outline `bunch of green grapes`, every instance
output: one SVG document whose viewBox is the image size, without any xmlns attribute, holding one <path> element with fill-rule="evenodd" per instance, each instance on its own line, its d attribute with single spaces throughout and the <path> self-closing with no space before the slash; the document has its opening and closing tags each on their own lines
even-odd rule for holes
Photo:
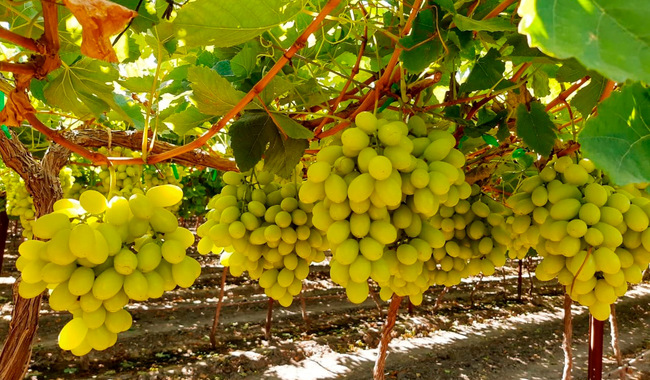
<svg viewBox="0 0 650 380">
<path fill-rule="evenodd" d="M 118 189 L 118 194 L 127 198 L 136 193 L 143 194 L 152 187 L 167 184 L 175 185 L 181 187 L 181 179 L 185 175 L 185 171 L 182 167 L 171 164 L 160 164 L 158 165 L 121 165 L 115 166 L 115 184 L 113 188 Z M 107 194 L 112 189 L 111 184 L 110 172 L 106 166 L 94 167 L 75 165 L 73 169 L 73 175 L 77 179 L 69 191 L 65 193 L 68 198 L 78 198 L 83 191 L 91 189 Z M 119 147 L 113 147 L 109 149 L 105 147 L 100 147 L 97 152 L 105 155 L 115 157 L 130 157 L 137 158 L 141 156 L 141 152 Z"/>
<path fill-rule="evenodd" d="M 6 211 L 9 216 L 18 217 L 23 228 L 22 235 L 27 238 L 32 238 L 32 224 L 35 219 L 35 210 L 32 197 L 28 192 L 25 184 L 22 178 L 12 170 L 3 166 L 0 169 L 0 177 L 6 192 Z M 64 193 L 70 189 L 74 180 L 71 169 L 64 167 L 59 174 L 59 179 Z"/>
<path fill-rule="evenodd" d="M 188 288 L 200 274 L 200 264 L 185 254 L 194 241 L 194 236 L 189 230 L 179 227 L 175 215 L 165 208 L 175 205 L 182 199 L 182 190 L 172 184 L 150 188 L 146 195 L 135 194 L 129 199 L 119 196 L 113 197 L 109 203 L 102 194 L 94 190 L 85 191 L 78 199 L 62 199 L 55 203 L 53 212 L 37 219 L 33 224 L 34 237 L 42 240 L 27 240 L 19 246 L 19 256 L 16 265 L 21 274 L 19 293 L 24 298 L 34 298 L 47 289 L 51 289 L 49 304 L 52 309 L 58 311 L 68 310 L 74 318 L 64 326 L 59 335 L 59 346 L 77 355 L 85 355 L 93 349 L 103 350 L 115 344 L 118 333 L 128 330 L 132 322 L 131 316 L 124 308 L 130 299 L 138 301 L 161 297 L 163 292 L 179 286 Z"/>
<path fill-rule="evenodd" d="M 449 132 L 429 128 L 421 117 L 413 116 L 407 123 L 376 118 L 372 113 L 362 112 L 356 118 L 354 127 L 346 129 L 336 141 L 320 150 L 307 172 L 307 180 L 300 189 L 299 196 L 304 203 L 313 203 L 313 225 L 326 233 L 333 255 L 331 263 L 331 279 L 345 288 L 348 298 L 355 303 L 363 302 L 368 296 L 368 278 L 372 279 L 381 287 L 380 296 L 385 300 L 394 294 L 402 296 L 408 295 L 415 305 L 421 302 L 423 293 L 430 285 L 433 268 L 424 264 L 431 259 L 432 250 L 444 247 L 446 241 L 443 233 L 430 224 L 429 219 L 439 213 L 441 207 L 454 208 L 460 200 L 470 197 L 471 189 L 461 169 L 465 162 L 464 154 L 454 148 L 456 140 Z"/>
<path fill-rule="evenodd" d="M 524 180 L 518 190 L 507 202 L 520 222 L 516 227 L 513 223 L 513 232 L 520 234 L 528 234 L 526 228 L 536 228 L 526 240 L 543 258 L 536 270 L 537 277 L 544 282 L 554 278 L 564 285 L 572 299 L 589 308 L 592 315 L 601 321 L 609 317 L 611 304 L 626 293 L 629 284 L 639 283 L 642 278 L 642 268 L 647 268 L 650 258 L 650 233 L 648 229 L 650 218 L 650 200 L 642 196 L 635 196 L 627 191 L 604 184 L 591 161 L 583 159 L 576 163 L 570 156 L 563 156 L 552 161 L 537 175 Z"/>
<path fill-rule="evenodd" d="M 441 206 L 438 214 L 431 218 L 431 224 L 442 231 L 445 237 L 446 241 L 444 246 L 433 250 L 432 258 L 427 263 L 433 273 L 431 279 L 433 284 L 444 285 L 448 287 L 459 284 L 462 278 L 483 273 L 488 276 L 494 274 L 495 268 L 505 265 L 508 237 L 505 226 L 510 213 L 508 209 L 485 194 L 481 194 L 479 186 L 472 185 L 472 195 L 469 199 L 460 201 L 453 207 Z"/>
<path fill-rule="evenodd" d="M 284 306 L 289 306 L 302 289 L 302 281 L 307 277 L 311 262 L 319 262 L 325 260 L 324 251 L 328 248 L 327 241 L 322 232 L 312 226 L 312 206 L 298 201 L 299 185 L 292 183 L 279 184 L 275 182 L 273 174 L 262 171 L 247 176 L 236 172 L 226 172 L 223 176 L 224 188 L 209 203 L 206 223 L 198 228 L 197 233 L 201 238 L 197 247 L 201 254 L 214 253 L 221 253 L 221 263 L 229 268 L 231 274 L 238 277 L 246 270 L 252 279 L 257 280 L 267 295 Z"/>
</svg>

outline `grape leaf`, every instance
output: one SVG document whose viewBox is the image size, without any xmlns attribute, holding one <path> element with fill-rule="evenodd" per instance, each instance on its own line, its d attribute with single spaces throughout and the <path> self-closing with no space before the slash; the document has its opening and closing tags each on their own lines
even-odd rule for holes
<svg viewBox="0 0 650 380">
<path fill-rule="evenodd" d="M 227 47 L 236 45 L 252 39 L 273 27 L 278 26 L 292 19 L 302 9 L 302 1 L 296 0 L 276 0 L 254 1 L 228 0 L 197 0 L 187 4 L 178 10 L 178 15 L 172 22 L 174 30 L 178 38 L 189 48 L 200 46 L 213 45 L 217 47 Z"/>
<path fill-rule="evenodd" d="M 308 145 L 308 141 L 304 139 L 284 138 L 273 119 L 266 112 L 247 112 L 231 125 L 229 131 L 233 153 L 238 166 L 241 171 L 246 171 L 252 168 L 265 156 L 265 169 L 283 177 L 287 177 L 292 173 L 295 166 L 299 161 Z"/>
<path fill-rule="evenodd" d="M 586 125 L 578 137 L 584 155 L 589 158 L 611 178 L 617 185 L 624 185 L 630 183 L 650 182 L 650 173 L 647 168 L 650 160 L 650 90 L 638 84 L 623 87 L 622 91 L 614 93 L 598 106 L 598 114 L 587 121 Z"/>
<path fill-rule="evenodd" d="M 182 111 L 171 115 L 164 120 L 164 124 L 171 125 L 170 129 L 174 131 L 178 136 L 183 136 L 190 132 L 193 129 L 201 125 L 205 122 L 209 121 L 214 117 L 201 113 L 195 106 L 190 106 Z"/>
<path fill-rule="evenodd" d="M 288 137 L 296 139 L 309 139 L 314 137 L 314 133 L 292 119 L 288 117 L 281 114 L 274 114 L 273 117 L 280 128 L 285 132 Z"/>
<path fill-rule="evenodd" d="M 503 31 L 512 31 L 516 30 L 516 26 L 511 24 L 509 19 L 497 17 L 486 20 L 477 20 L 458 14 L 454 14 L 453 20 L 459 30 L 464 31 L 486 31 L 490 32 Z"/>
<path fill-rule="evenodd" d="M 50 106 L 57 107 L 63 110 L 71 112 L 82 118 L 98 115 L 108 110 L 111 106 L 118 107 L 114 104 L 113 93 L 113 81 L 117 80 L 119 76 L 117 70 L 108 64 L 100 61 L 85 58 L 70 66 L 65 66 L 55 73 L 59 74 L 43 87 L 43 93 Z"/>
<path fill-rule="evenodd" d="M 140 77 L 132 76 L 118 82 L 122 85 L 122 86 L 130 91 L 138 93 L 149 93 L 152 89 L 154 80 L 153 76 L 146 76 Z"/>
<path fill-rule="evenodd" d="M 427 67 L 439 57 L 442 50 L 442 46 L 438 37 L 434 37 L 436 32 L 434 14 L 433 10 L 427 9 L 419 12 L 415 19 L 411 34 L 401 39 L 400 44 L 405 48 L 400 55 L 400 59 L 403 63 L 403 65 L 409 72 L 419 73 Z"/>
<path fill-rule="evenodd" d="M 628 79 L 640 81 L 650 82 L 650 37 L 647 26 L 647 16 L 650 12 L 650 3 L 646 0 L 613 1 L 601 0 L 560 1 L 523 0 L 517 11 L 522 18 L 519 25 L 519 32 L 528 35 L 529 43 L 532 47 L 537 47 L 545 53 L 558 58 L 574 57 L 589 69 L 595 70 L 607 77 L 622 83 Z"/>
<path fill-rule="evenodd" d="M 500 57 L 498 50 L 490 49 L 486 55 L 478 60 L 472 69 L 467 79 L 460 87 L 460 92 L 470 92 L 478 90 L 483 90 L 491 88 L 496 85 L 499 81 L 503 79 L 503 73 L 505 69 L 505 63 L 497 59 Z"/>
<path fill-rule="evenodd" d="M 215 71 L 206 67 L 199 66 L 189 67 L 187 79 L 192 83 L 191 87 L 193 91 L 193 98 L 196 103 L 199 111 L 205 114 L 218 116 L 224 114 L 234 107 L 243 97 L 244 93 L 233 88 L 230 82 L 221 76 Z"/>
<path fill-rule="evenodd" d="M 534 151 L 544 156 L 549 156 L 555 141 L 556 136 L 555 127 L 548 114 L 545 110 L 544 105 L 538 102 L 531 102 L 529 112 L 525 104 L 521 104 L 517 107 L 516 114 L 516 125 L 517 135 Z"/>
<path fill-rule="evenodd" d="M 591 112 L 598 102 L 606 86 L 607 80 L 600 75 L 597 74 L 592 76 L 588 85 L 578 91 L 572 99 L 570 103 L 571 106 L 576 108 L 585 118 L 590 115 Z"/>
</svg>

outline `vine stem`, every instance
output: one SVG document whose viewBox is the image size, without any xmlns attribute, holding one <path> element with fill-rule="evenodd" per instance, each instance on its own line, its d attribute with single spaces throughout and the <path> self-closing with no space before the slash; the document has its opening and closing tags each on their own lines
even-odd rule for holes
<svg viewBox="0 0 650 380">
<path fill-rule="evenodd" d="M 572 93 L 576 91 L 586 83 L 590 78 L 589 76 L 585 76 L 566 90 L 562 92 L 553 100 L 545 106 L 545 111 L 547 112 L 551 110 L 558 105 L 563 103 Z"/>
<path fill-rule="evenodd" d="M 572 347 L 572 333 L 573 329 L 572 322 L 572 314 L 571 309 L 572 301 L 570 296 L 565 291 L 564 300 L 564 323 L 563 342 L 562 346 L 565 360 L 564 363 L 563 375 L 562 380 L 572 380 L 572 375 L 571 373 L 573 365 L 573 359 L 571 345 Z"/>
<path fill-rule="evenodd" d="M 620 348 L 619 339 L 619 333 L 617 320 L 615 308 L 615 304 L 610 304 L 610 326 L 611 344 L 618 367 L 623 369 L 619 371 L 619 375 L 621 380 L 625 380 L 627 377 L 622 357 L 622 353 Z"/>
<path fill-rule="evenodd" d="M 40 52 L 41 50 L 34 39 L 23 36 L 13 32 L 4 28 L 0 28 L 0 39 L 8 41 L 14 44 L 35 52 Z"/>
<path fill-rule="evenodd" d="M 379 94 L 387 88 L 389 88 L 391 83 L 395 80 L 399 79 L 400 69 L 394 73 L 396 67 L 401 53 L 404 49 L 398 45 L 395 49 L 381 77 L 376 81 L 373 89 L 367 93 L 361 98 L 359 107 L 349 116 L 349 120 L 340 123 L 328 130 L 315 135 L 321 139 L 333 135 L 342 130 L 351 124 L 351 120 L 359 113 L 368 109 L 379 100 Z M 412 10 L 399 36 L 406 36 L 409 32 L 417 14 L 422 4 L 423 0 L 415 0 L 412 6 Z"/>
<path fill-rule="evenodd" d="M 351 71 L 350 76 L 346 82 L 344 86 L 335 100 L 331 107 L 330 113 L 333 114 L 337 109 L 347 92 L 349 87 L 352 83 L 355 77 L 359 72 L 362 59 L 367 45 L 368 39 L 368 28 L 367 23 L 364 27 L 364 31 L 361 40 L 362 41 L 356 61 Z M 323 117 L 321 122 L 315 131 L 315 134 L 318 135 L 322 130 L 324 126 L 330 119 L 327 117 Z M 365 18 L 367 14 L 365 9 L 361 3 L 358 4 Z"/>
<path fill-rule="evenodd" d="M 268 305 L 266 321 L 265 326 L 265 338 L 268 342 L 271 338 L 272 318 L 273 313 L 273 309 L 274 299 L 269 297 L 268 301 Z"/>
<path fill-rule="evenodd" d="M 211 345 L 213 349 L 216 348 L 216 333 L 217 327 L 219 323 L 220 314 L 223 302 L 223 298 L 225 290 L 225 286 L 227 275 L 228 267 L 224 267 L 222 274 L 219 297 L 218 302 L 216 308 L 215 315 L 209 337 L 210 339 Z"/>
<path fill-rule="evenodd" d="M 204 133 L 195 140 L 189 143 L 161 153 L 149 156 L 148 164 L 153 164 L 167 160 L 205 145 L 211 137 L 212 137 L 240 112 L 249 103 L 260 93 L 291 59 L 295 54 L 307 44 L 307 39 L 321 24 L 325 17 L 335 9 L 339 4 L 341 0 L 330 0 L 322 9 L 318 15 L 304 31 L 293 44 L 257 84 L 227 113 L 216 123 L 212 125 L 210 129 Z M 132 159 L 123 159 L 121 160 L 117 157 L 111 157 L 108 159 L 119 164 L 144 164 L 142 158 Z"/>
<path fill-rule="evenodd" d="M 380 342 L 378 350 L 379 350 L 378 356 L 373 371 L 373 380 L 384 380 L 385 376 L 384 373 L 385 363 L 387 355 L 388 346 L 392 338 L 392 334 L 391 333 L 396 321 L 397 316 L 402 299 L 402 297 L 393 294 L 389 308 L 386 322 L 383 328 Z"/>
</svg>

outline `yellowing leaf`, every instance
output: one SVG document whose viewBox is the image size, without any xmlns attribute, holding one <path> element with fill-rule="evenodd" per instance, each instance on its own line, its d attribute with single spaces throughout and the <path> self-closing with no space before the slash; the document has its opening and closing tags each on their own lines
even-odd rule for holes
<svg viewBox="0 0 650 380">
<path fill-rule="evenodd" d="M 112 46 L 110 38 L 111 36 L 120 32 L 125 28 L 131 19 L 137 16 L 137 12 L 107 0 L 64 0 L 65 5 L 77 19 L 82 27 L 82 34 L 81 53 L 89 57 L 104 60 L 110 62 L 119 62 L 116 53 Z"/>
</svg>

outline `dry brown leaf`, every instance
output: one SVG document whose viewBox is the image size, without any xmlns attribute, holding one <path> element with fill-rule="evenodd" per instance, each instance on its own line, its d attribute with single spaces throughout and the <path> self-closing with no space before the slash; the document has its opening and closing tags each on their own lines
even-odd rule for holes
<svg viewBox="0 0 650 380">
<path fill-rule="evenodd" d="M 105 0 L 64 0 L 65 5 L 77 19 L 82 27 L 82 34 L 81 53 L 89 57 L 104 60 L 110 62 L 118 62 L 118 58 L 111 44 L 110 36 L 120 32 L 125 28 L 131 19 L 137 16 L 137 12 L 131 10 L 118 4 Z"/>
<path fill-rule="evenodd" d="M 35 110 L 30 103 L 28 98 L 25 93 L 14 90 L 9 94 L 4 108 L 0 112 L 0 124 L 12 127 L 19 127 L 24 119 L 24 115 L 27 113 L 34 113 Z"/>
</svg>

